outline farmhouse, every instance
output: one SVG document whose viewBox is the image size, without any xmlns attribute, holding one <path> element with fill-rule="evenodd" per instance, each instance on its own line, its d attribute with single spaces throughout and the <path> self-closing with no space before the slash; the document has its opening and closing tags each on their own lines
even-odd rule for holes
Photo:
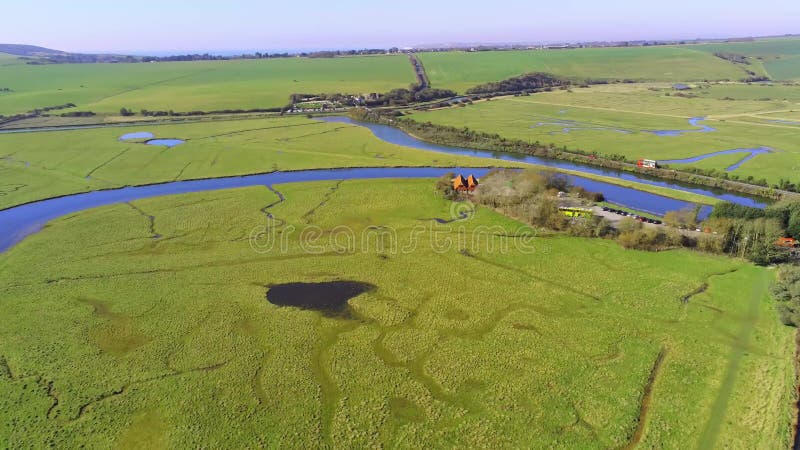
<svg viewBox="0 0 800 450">
<path fill-rule="evenodd" d="M 477 178 L 473 177 L 475 176 L 471 174 L 467 177 L 467 186 L 469 191 L 474 191 L 477 187 L 479 183 L 478 182 Z"/>
<path fill-rule="evenodd" d="M 782 237 L 777 240 L 776 245 L 781 247 L 790 248 L 794 248 L 798 247 L 798 241 L 795 239 L 791 237 Z"/>
<path fill-rule="evenodd" d="M 458 192 L 472 192 L 478 187 L 479 183 L 478 179 L 471 174 L 466 179 L 463 175 L 459 174 L 452 180 L 453 189 Z"/>
</svg>

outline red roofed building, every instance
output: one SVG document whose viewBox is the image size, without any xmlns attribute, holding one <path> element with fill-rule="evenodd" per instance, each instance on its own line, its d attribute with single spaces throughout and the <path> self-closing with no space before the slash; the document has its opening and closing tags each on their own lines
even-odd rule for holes
<svg viewBox="0 0 800 450">
<path fill-rule="evenodd" d="M 470 174 L 467 179 L 467 187 L 470 192 L 475 190 L 478 186 L 479 184 L 478 180 L 474 175 Z"/>
<path fill-rule="evenodd" d="M 469 190 L 468 183 L 466 179 L 461 175 L 459 173 L 452 181 L 454 190 L 460 192 L 464 192 Z"/>
</svg>

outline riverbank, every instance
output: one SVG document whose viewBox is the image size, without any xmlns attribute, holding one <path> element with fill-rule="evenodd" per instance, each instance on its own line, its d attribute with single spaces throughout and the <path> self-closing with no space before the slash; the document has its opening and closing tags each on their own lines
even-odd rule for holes
<svg viewBox="0 0 800 450">
<path fill-rule="evenodd" d="M 706 188 L 678 182 L 661 180 L 644 173 L 631 173 L 611 168 L 605 168 L 533 155 L 504 151 L 459 147 L 427 141 L 414 134 L 398 127 L 372 121 L 360 121 L 349 117 L 337 116 L 327 116 L 319 119 L 330 122 L 346 123 L 369 128 L 374 135 L 385 142 L 423 150 L 466 156 L 523 163 L 528 167 L 556 170 L 572 176 L 595 180 L 661 195 L 713 206 L 717 201 L 727 201 L 752 207 L 764 208 L 767 204 L 768 199 L 730 193 L 720 189 Z"/>
<path fill-rule="evenodd" d="M 721 178 L 716 178 L 704 175 L 672 169 L 658 168 L 641 168 L 634 164 L 620 160 L 615 160 L 584 152 L 568 151 L 564 148 L 558 148 L 551 144 L 532 143 L 520 140 L 504 138 L 497 134 L 478 132 L 465 128 L 458 128 L 434 124 L 429 122 L 422 123 L 403 117 L 387 116 L 377 111 L 360 109 L 351 112 L 351 117 L 362 122 L 369 122 L 393 127 L 413 135 L 426 142 L 455 147 L 464 146 L 480 150 L 521 154 L 612 170 L 674 182 L 681 182 L 703 187 L 776 200 L 784 198 L 800 196 L 798 193 Z"/>
</svg>

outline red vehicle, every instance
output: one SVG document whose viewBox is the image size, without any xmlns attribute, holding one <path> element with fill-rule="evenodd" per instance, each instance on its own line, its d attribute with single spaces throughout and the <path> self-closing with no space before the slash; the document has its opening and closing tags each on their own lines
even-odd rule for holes
<svg viewBox="0 0 800 450">
<path fill-rule="evenodd" d="M 658 168 L 658 163 L 654 160 L 644 159 L 640 159 L 636 162 L 638 167 L 649 168 L 654 168 L 652 169 Z"/>
</svg>

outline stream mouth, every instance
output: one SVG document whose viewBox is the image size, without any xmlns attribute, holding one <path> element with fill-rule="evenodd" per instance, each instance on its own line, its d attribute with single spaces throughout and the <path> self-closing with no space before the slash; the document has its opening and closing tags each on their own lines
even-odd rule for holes
<svg viewBox="0 0 800 450">
<path fill-rule="evenodd" d="M 332 281 L 330 282 L 314 282 L 310 283 L 300 282 L 288 283 L 268 286 L 266 298 L 272 304 L 284 307 L 293 307 L 306 310 L 313 310 L 321 312 L 324 316 L 350 318 L 348 301 L 362 294 L 376 290 L 377 286 L 368 283 L 355 281 Z"/>
</svg>

